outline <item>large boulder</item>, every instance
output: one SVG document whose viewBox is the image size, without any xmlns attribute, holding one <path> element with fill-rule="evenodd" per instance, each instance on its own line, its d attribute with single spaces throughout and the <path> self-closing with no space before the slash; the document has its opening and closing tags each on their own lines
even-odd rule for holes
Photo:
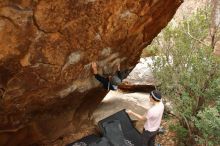
<svg viewBox="0 0 220 146">
<path fill-rule="evenodd" d="M 122 69 L 134 66 L 137 62 L 142 51 L 171 19 L 182 2 L 181 0 L 72 0 L 0 0 L 0 109 L 0 145 L 27 145 L 41 142 L 43 140 L 49 140 L 57 138 L 69 132 L 77 133 L 86 124 L 91 114 L 100 102 L 107 92 L 99 86 L 99 83 L 95 80 L 91 71 L 91 62 L 96 60 L 99 66 L 99 73 L 112 72 L 116 70 L 115 65 L 120 62 Z"/>
</svg>

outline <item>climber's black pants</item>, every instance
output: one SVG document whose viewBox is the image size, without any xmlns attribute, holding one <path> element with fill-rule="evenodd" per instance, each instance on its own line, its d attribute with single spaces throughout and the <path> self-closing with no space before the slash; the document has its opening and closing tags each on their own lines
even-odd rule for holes
<svg viewBox="0 0 220 146">
<path fill-rule="evenodd" d="M 155 140 L 157 133 L 157 131 L 149 132 L 151 131 L 143 130 L 142 137 L 143 146 L 154 146 L 155 144 Z"/>
<path fill-rule="evenodd" d="M 115 90 L 111 83 L 110 84 L 109 79 L 102 76 L 98 74 L 95 74 L 95 78 L 101 83 L 102 83 L 103 87 L 108 90 Z"/>
</svg>

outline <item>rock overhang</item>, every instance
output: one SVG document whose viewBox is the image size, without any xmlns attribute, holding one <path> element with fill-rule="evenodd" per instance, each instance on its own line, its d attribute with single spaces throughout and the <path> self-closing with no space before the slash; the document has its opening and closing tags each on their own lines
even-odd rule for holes
<svg viewBox="0 0 220 146">
<path fill-rule="evenodd" d="M 4 137 L 0 144 L 5 145 L 9 144 L 14 145 L 21 143 L 28 135 L 32 135 L 27 144 L 45 139 L 56 138 L 70 131 L 52 128 L 59 124 L 60 128 L 69 123 L 52 122 L 51 125 L 43 124 L 46 116 L 48 121 L 54 121 L 55 117 L 61 117 L 62 110 L 63 111 L 72 113 L 71 119 L 67 114 L 64 119 L 74 121 L 70 124 L 73 129 L 79 124 L 82 124 L 96 107 L 107 92 L 101 88 L 94 78 L 91 69 L 90 63 L 96 59 L 100 68 L 100 73 L 107 72 L 114 72 L 116 64 L 120 62 L 123 69 L 134 66 L 137 62 L 142 51 L 172 18 L 182 1 L 178 0 L 147 0 L 149 1 L 140 0 L 136 1 L 128 0 L 119 1 L 115 0 L 55 0 L 16 0 L 14 1 L 6 0 L 0 2 L 0 77 L 1 99 L 0 107 L 1 129 L 0 137 Z"/>
</svg>

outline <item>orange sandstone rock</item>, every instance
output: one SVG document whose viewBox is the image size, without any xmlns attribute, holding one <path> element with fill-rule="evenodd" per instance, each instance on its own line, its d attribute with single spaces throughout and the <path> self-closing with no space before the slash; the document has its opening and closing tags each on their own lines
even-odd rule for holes
<svg viewBox="0 0 220 146">
<path fill-rule="evenodd" d="M 152 40 L 167 24 L 171 19 L 182 2 L 181 0 L 73 0 L 0 0 L 0 87 L 1 91 L 0 108 L 0 145 L 27 145 L 57 138 L 69 132 L 78 132 L 90 115 L 100 102 L 106 93 L 94 78 L 90 66 L 91 61 L 97 60 L 101 73 L 106 72 L 113 72 L 116 70 L 115 65 L 120 62 L 123 69 L 134 66 L 138 60 L 143 48 L 147 46 Z"/>
</svg>

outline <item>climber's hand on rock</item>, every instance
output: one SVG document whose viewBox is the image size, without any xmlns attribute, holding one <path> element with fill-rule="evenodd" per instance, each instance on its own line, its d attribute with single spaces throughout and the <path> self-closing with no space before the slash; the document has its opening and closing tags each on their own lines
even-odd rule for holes
<svg viewBox="0 0 220 146">
<path fill-rule="evenodd" d="M 117 66 L 117 70 L 120 71 L 120 63 L 118 63 Z"/>
<path fill-rule="evenodd" d="M 96 62 L 92 62 L 92 67 L 93 69 L 97 68 L 97 66 Z"/>
<path fill-rule="evenodd" d="M 97 63 L 96 62 L 92 62 L 91 67 L 92 65 L 93 73 L 96 74 L 98 73 L 97 67 Z"/>
</svg>

